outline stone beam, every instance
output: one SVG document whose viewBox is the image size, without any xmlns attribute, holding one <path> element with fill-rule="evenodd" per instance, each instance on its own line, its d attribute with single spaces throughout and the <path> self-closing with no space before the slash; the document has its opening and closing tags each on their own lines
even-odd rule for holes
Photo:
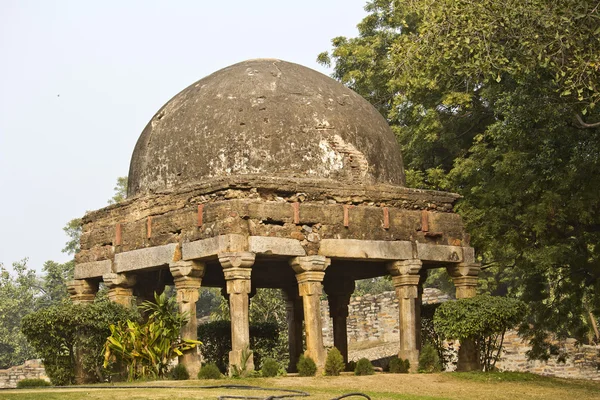
<svg viewBox="0 0 600 400">
<path fill-rule="evenodd" d="M 100 278 L 105 274 L 112 272 L 112 260 L 103 260 L 101 261 L 96 261 L 76 264 L 74 274 L 74 279 L 77 280 L 81 279 Z"/>
<path fill-rule="evenodd" d="M 291 256 L 303 256 L 307 254 L 299 241 L 295 239 L 260 236 L 249 236 L 248 241 L 249 251 L 258 254 L 272 255 Z"/>
<path fill-rule="evenodd" d="M 203 259 L 216 256 L 223 253 L 236 252 L 243 252 L 248 251 L 248 241 L 246 236 L 237 234 L 230 234 L 226 235 L 221 235 L 206 239 L 199 240 L 182 244 L 182 260 Z"/>
<path fill-rule="evenodd" d="M 380 260 L 389 260 L 408 259 L 413 257 L 413 252 L 412 243 L 408 241 L 382 241 L 349 239 L 324 239 L 320 241 L 319 255 L 327 257 L 341 259 Z"/>
<path fill-rule="evenodd" d="M 119 273 L 155 268 L 168 265 L 172 262 L 176 261 L 176 252 L 178 245 L 177 243 L 170 244 L 152 247 L 130 251 L 116 254 L 114 261 L 114 272 Z"/>
</svg>

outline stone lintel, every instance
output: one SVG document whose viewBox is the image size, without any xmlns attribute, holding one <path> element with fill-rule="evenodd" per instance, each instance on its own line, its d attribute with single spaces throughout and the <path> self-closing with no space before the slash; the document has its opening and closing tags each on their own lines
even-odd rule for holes
<svg viewBox="0 0 600 400">
<path fill-rule="evenodd" d="M 463 248 L 459 246 L 439 245 L 434 244 L 418 243 L 417 241 L 417 258 L 424 261 L 432 261 L 454 263 L 458 263 L 463 262 L 464 259 Z"/>
<path fill-rule="evenodd" d="M 320 241 L 319 255 L 333 258 L 346 259 L 390 260 L 407 259 L 413 258 L 413 251 L 411 242 L 407 241 L 381 241 L 350 239 L 324 239 Z"/>
<path fill-rule="evenodd" d="M 248 250 L 254 253 L 259 254 L 289 256 L 303 256 L 307 254 L 299 241 L 295 239 L 260 236 L 250 236 L 248 239 Z"/>
<path fill-rule="evenodd" d="M 77 264 L 75 267 L 74 276 L 74 280 L 96 278 L 101 278 L 105 274 L 112 272 L 112 260 L 103 260 L 101 261 L 96 261 Z"/>
<path fill-rule="evenodd" d="M 114 262 L 114 271 L 118 273 L 139 270 L 149 269 L 166 265 L 168 265 L 175 260 L 176 253 L 178 244 L 176 243 L 140 249 L 116 254 Z"/>
<path fill-rule="evenodd" d="M 237 234 L 227 234 L 205 239 L 184 243 L 182 245 L 182 257 L 184 260 L 199 259 L 203 259 L 216 256 L 221 253 L 238 252 L 243 252 L 248 251 L 248 241 L 246 236 Z"/>
</svg>

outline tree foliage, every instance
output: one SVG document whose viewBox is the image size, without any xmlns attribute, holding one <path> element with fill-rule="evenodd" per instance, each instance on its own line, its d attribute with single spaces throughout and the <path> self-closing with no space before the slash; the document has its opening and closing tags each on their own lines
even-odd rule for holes
<svg viewBox="0 0 600 400">
<path fill-rule="evenodd" d="M 26 360 L 35 357 L 35 351 L 27 342 L 21 331 L 21 320 L 28 313 L 37 308 L 37 303 L 40 293 L 39 289 L 40 283 L 33 270 L 27 267 L 27 259 L 12 264 L 13 274 L 0 263 L 0 369 L 22 364 Z"/>
<path fill-rule="evenodd" d="M 333 39 L 333 51 L 318 55 L 321 63 L 334 66 L 333 76 L 364 96 L 387 117 L 402 147 L 409 186 L 456 191 L 464 196 L 456 209 L 462 214 L 484 267 L 483 277 L 488 293 L 516 295 L 531 305 L 523 332 L 533 339 L 535 356 L 548 354 L 542 343 L 549 331 L 560 337 L 572 336 L 582 341 L 589 340 L 592 322 L 600 313 L 600 188 L 595 179 L 600 173 L 600 113 L 597 104 L 600 97 L 600 8 L 596 0 L 566 0 L 559 3 L 549 0 L 518 1 L 412 0 L 372 0 L 367 6 L 368 16 L 358 25 L 359 35 L 354 38 L 340 37 Z"/>
<path fill-rule="evenodd" d="M 108 204 L 116 204 L 125 200 L 127 196 L 127 189 L 128 179 L 127 175 L 122 177 L 118 177 L 116 184 L 114 188 L 114 194 L 112 198 L 108 200 Z"/>
<path fill-rule="evenodd" d="M 525 304 L 518 300 L 505 297 L 496 297 L 484 295 L 471 298 L 447 302 L 440 305 L 435 312 L 434 317 L 435 330 L 445 339 L 472 340 L 480 354 L 480 365 L 487 371 L 492 370 L 500 356 L 504 335 L 506 330 L 514 327 L 521 322 L 526 309 Z"/>
<path fill-rule="evenodd" d="M 75 377 L 75 353 L 78 348 L 84 373 L 94 381 L 102 381 L 106 371 L 102 369 L 103 358 L 102 349 L 107 337 L 110 333 L 109 326 L 120 321 L 137 318 L 136 313 L 108 300 L 102 300 L 89 304 L 74 304 L 69 301 L 33 312 L 24 317 L 22 323 L 22 331 L 43 361 L 46 372 L 54 385 L 66 385 L 74 383 Z"/>
</svg>

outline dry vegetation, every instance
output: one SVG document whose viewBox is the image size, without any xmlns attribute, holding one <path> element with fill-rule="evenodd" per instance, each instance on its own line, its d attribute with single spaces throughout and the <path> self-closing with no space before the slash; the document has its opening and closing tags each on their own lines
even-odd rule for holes
<svg viewBox="0 0 600 400">
<path fill-rule="evenodd" d="M 395 374 L 380 374 L 358 377 L 352 376 L 303 378 L 295 377 L 263 378 L 239 380 L 197 381 L 174 382 L 170 381 L 148 382 L 138 384 L 147 388 L 127 388 L 124 384 L 116 388 L 100 385 L 93 388 L 73 388 L 5 390 L 0 392 L 0 398 L 8 400 L 71 400 L 84 398 L 94 400 L 104 400 L 108 397 L 125 398 L 129 400 L 146 399 L 214 399 L 223 394 L 266 397 L 270 395 L 283 394 L 276 389 L 283 388 L 302 390 L 310 393 L 312 399 L 330 399 L 349 392 L 363 392 L 370 395 L 372 399 L 397 399 L 432 400 L 447 399 L 466 400 L 567 399 L 590 400 L 600 398 L 600 382 L 595 382 L 547 378 L 524 374 L 449 374 L 413 374 L 409 375 Z M 220 385 L 221 384 L 251 385 L 272 388 L 272 391 L 237 390 L 227 389 L 198 389 L 190 386 Z M 167 385 L 172 388 L 152 388 Z"/>
</svg>

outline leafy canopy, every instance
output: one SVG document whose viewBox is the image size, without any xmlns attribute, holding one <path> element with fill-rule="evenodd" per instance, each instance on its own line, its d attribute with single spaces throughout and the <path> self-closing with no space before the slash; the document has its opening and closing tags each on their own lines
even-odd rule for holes
<svg viewBox="0 0 600 400">
<path fill-rule="evenodd" d="M 562 338 L 570 336 L 583 342 L 600 340 L 600 334 L 592 328 L 600 312 L 600 187 L 594 178 L 600 175 L 600 114 L 597 105 L 600 94 L 600 6 L 593 0 L 472 1 L 462 0 L 372 0 L 366 7 L 368 14 L 358 26 L 359 36 L 352 38 L 340 37 L 333 39 L 333 51 L 319 54 L 320 63 L 334 66 L 333 76 L 365 97 L 387 117 L 403 149 L 408 186 L 455 191 L 464 196 L 457 208 L 466 222 L 484 269 L 483 278 L 485 292 L 519 297 L 530 305 L 523 331 L 533 340 L 535 357 L 547 355 L 544 339 L 549 331 Z"/>
</svg>

